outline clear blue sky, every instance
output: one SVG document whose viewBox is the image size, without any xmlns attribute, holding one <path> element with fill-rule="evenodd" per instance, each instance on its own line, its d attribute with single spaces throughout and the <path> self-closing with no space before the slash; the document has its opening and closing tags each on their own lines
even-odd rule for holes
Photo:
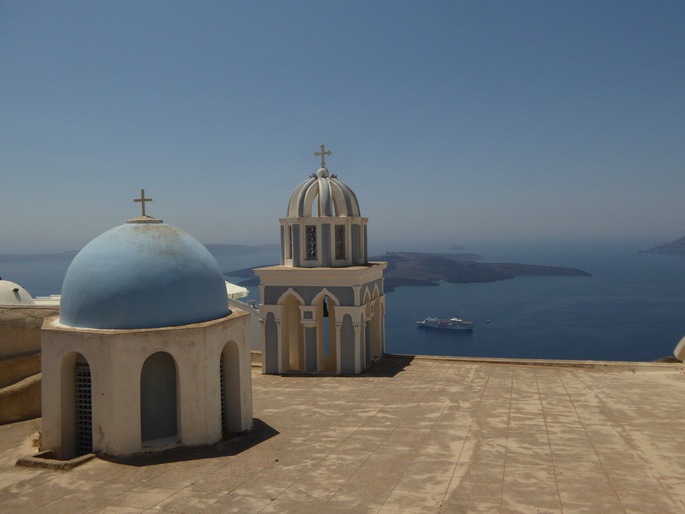
<svg viewBox="0 0 685 514">
<path fill-rule="evenodd" d="M 478 241 L 641 238 L 660 243 L 685 235 L 685 7 L 684 1 L 240 1 L 120 1 L 115 2 L 0 0 L 0 254 L 78 249 L 95 236 L 140 212 L 132 201 L 143 187 L 153 200 L 147 212 L 187 231 L 205 243 L 278 243 L 278 218 L 284 216 L 291 191 L 319 166 L 313 154 L 323 142 L 333 152 L 327 166 L 357 193 L 375 246 L 400 250 L 404 242 L 462 243 L 476 252 Z"/>
</svg>

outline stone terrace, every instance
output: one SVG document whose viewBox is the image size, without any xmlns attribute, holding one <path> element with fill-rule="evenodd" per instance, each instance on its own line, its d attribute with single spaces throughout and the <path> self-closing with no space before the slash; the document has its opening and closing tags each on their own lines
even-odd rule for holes
<svg viewBox="0 0 685 514">
<path fill-rule="evenodd" d="M 140 512 L 145 510 L 169 512 L 495 512 L 685 512 L 685 367 L 679 364 L 579 363 L 577 367 L 557 364 L 391 357 L 362 377 L 265 376 L 255 371 L 253 386 L 256 429 L 249 435 L 223 442 L 208 449 L 177 449 L 160 456 L 142 456 L 119 462 L 96 459 L 67 472 L 14 467 L 16 457 L 30 453 L 28 439 L 38 420 L 0 426 L 0 512 Z"/>
</svg>

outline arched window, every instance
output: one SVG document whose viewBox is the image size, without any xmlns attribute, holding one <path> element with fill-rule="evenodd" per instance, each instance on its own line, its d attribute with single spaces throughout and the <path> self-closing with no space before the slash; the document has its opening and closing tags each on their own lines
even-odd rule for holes
<svg viewBox="0 0 685 514">
<path fill-rule="evenodd" d="M 305 228 L 306 239 L 305 260 L 317 260 L 317 242 L 316 225 L 307 225 Z"/>
<path fill-rule="evenodd" d="M 345 245 L 345 225 L 335 225 L 335 258 L 338 260 L 342 260 L 346 258 Z"/>
</svg>

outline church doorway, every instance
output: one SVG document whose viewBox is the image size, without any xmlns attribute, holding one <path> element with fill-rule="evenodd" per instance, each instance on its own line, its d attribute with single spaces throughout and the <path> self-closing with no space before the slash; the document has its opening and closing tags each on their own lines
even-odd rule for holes
<svg viewBox="0 0 685 514">
<path fill-rule="evenodd" d="M 141 402 L 141 440 L 148 446 L 173 442 L 178 440 L 177 394 L 177 367 L 174 359 L 168 352 L 158 352 L 149 356 L 144 363 L 141 372 L 140 392 Z"/>
</svg>

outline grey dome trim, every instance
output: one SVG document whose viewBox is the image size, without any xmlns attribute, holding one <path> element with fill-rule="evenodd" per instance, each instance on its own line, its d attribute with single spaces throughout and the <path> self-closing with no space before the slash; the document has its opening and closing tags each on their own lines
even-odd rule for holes
<svg viewBox="0 0 685 514">
<path fill-rule="evenodd" d="M 318 199 L 319 197 L 319 214 L 322 216 L 333 216 L 333 200 L 331 196 L 330 180 L 318 180 L 319 192 Z"/>
<path fill-rule="evenodd" d="M 316 212 L 314 201 L 318 199 L 318 211 L 320 216 L 328 217 L 339 216 L 361 216 L 358 201 L 352 190 L 338 179 L 335 175 L 329 176 L 320 172 L 318 176 L 313 175 L 307 180 L 301 183 L 294 191 L 289 202 L 287 216 L 291 218 L 306 217 L 312 217 L 312 212 Z"/>
<path fill-rule="evenodd" d="M 317 179 L 314 177 L 310 177 L 310 178 L 301 183 L 294 191 L 291 197 L 288 208 L 288 217 L 298 217 L 297 212 L 303 212 L 305 207 L 305 200 L 307 191 Z"/>
<path fill-rule="evenodd" d="M 331 182 L 337 186 L 342 191 L 342 195 L 345 201 L 347 210 L 347 216 L 361 216 L 359 205 L 357 198 L 355 194 L 350 188 L 340 181 L 337 177 L 331 178 Z"/>
</svg>

